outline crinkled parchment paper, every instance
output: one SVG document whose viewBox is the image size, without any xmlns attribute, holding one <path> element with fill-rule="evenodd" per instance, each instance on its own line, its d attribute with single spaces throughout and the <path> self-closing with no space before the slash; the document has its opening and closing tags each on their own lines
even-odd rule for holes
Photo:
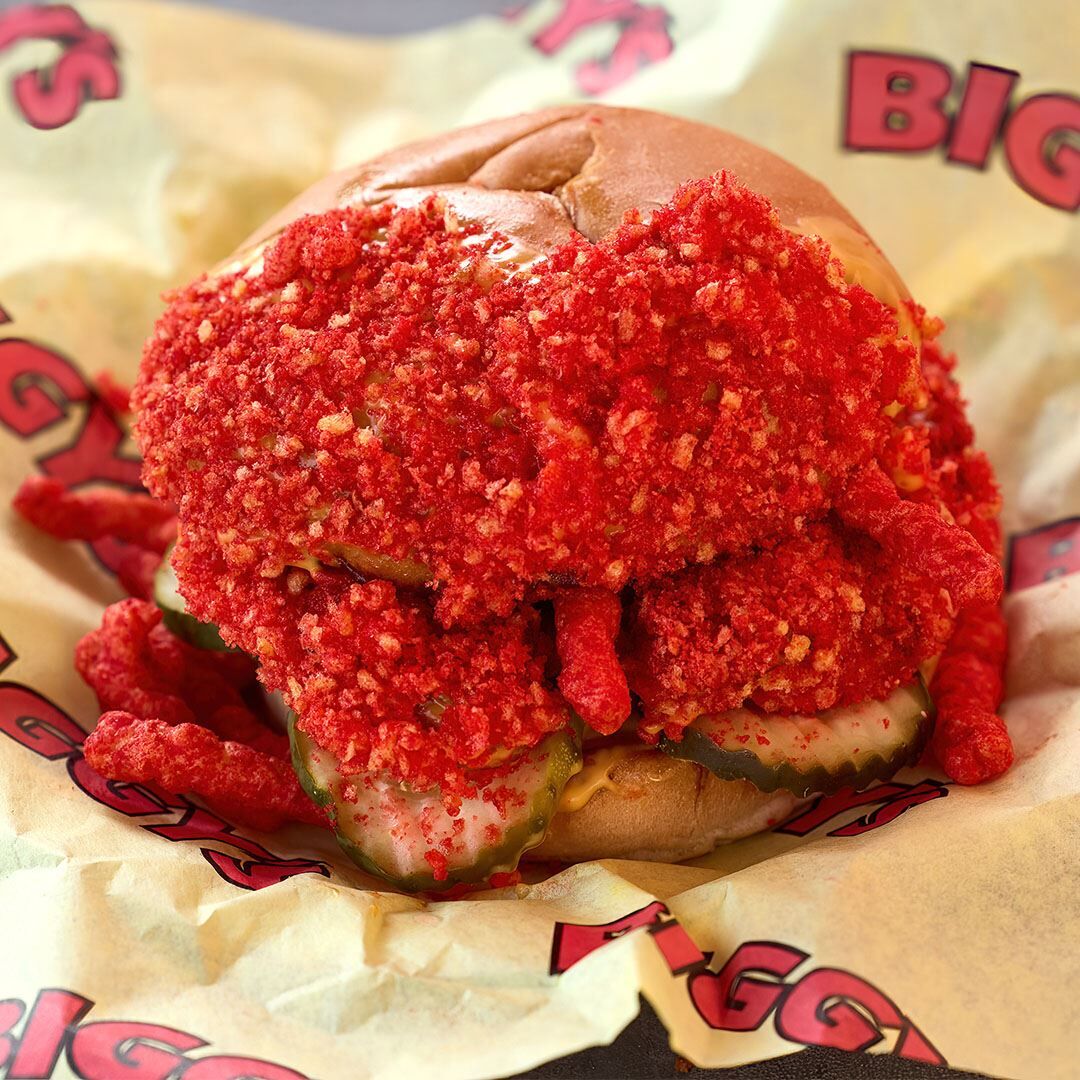
<svg viewBox="0 0 1080 1080">
<path fill-rule="evenodd" d="M 9 931 L 0 986 L 1 1055 L 23 1054 L 21 1075 L 119 1076 L 131 1061 L 152 1061 L 162 1077 L 191 1060 L 190 1076 L 500 1076 L 614 1038 L 648 997 L 670 1030 L 673 1048 L 702 1065 L 738 1064 L 818 1043 L 938 1061 L 1007 1077 L 1075 1076 L 1080 927 L 1080 582 L 1080 531 L 1069 525 L 1016 540 L 1008 703 L 1004 709 L 1019 752 L 1014 770 L 994 785 L 964 790 L 925 770 L 908 770 L 855 807 L 842 800 L 685 867 L 609 861 L 573 867 L 546 881 L 437 904 L 376 889 L 312 829 L 257 836 L 235 832 L 191 804 L 93 780 L 80 759 L 77 727 L 93 723 L 97 705 L 71 669 L 72 648 L 120 591 L 92 550 L 45 539 L 0 509 L 0 630 L 7 655 L 0 700 L 0 898 Z M 714 4 L 667 0 L 667 23 L 638 6 L 618 24 L 607 17 L 561 39 L 550 27 L 575 6 L 551 2 L 413 37 L 372 40 L 334 37 L 192 7 L 78 1 L 76 17 L 113 40 L 119 97 L 84 101 L 71 121 L 47 130 L 27 123 L 8 92 L 0 110 L 0 488 L 5 502 L 27 472 L 134 483 L 133 449 L 94 407 L 86 381 L 102 368 L 130 380 L 164 288 L 208 267 L 290 197 L 330 169 L 448 126 L 580 97 L 628 25 L 638 26 L 646 55 L 674 54 L 646 65 L 602 96 L 715 122 L 762 143 L 823 178 L 875 235 L 924 305 L 946 318 L 979 434 L 1003 480 L 1012 535 L 1080 514 L 1080 231 L 1076 217 L 1025 195 L 995 153 L 985 172 L 946 164 L 941 155 L 848 154 L 839 147 L 845 55 L 850 48 L 899 49 L 938 57 L 962 72 L 970 59 L 1020 70 L 1019 95 L 1076 86 L 1077 9 L 1063 3 L 962 5 L 833 3 Z M 71 38 L 0 44 L 0 83 L 55 64 Z"/>
</svg>

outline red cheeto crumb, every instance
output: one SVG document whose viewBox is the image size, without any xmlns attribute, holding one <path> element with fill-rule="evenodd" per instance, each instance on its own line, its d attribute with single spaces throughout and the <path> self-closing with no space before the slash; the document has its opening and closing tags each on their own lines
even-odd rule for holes
<svg viewBox="0 0 1080 1080">
<path fill-rule="evenodd" d="M 130 413 L 130 404 L 131 390 L 130 386 L 123 384 L 109 371 L 103 370 L 94 377 L 94 386 L 98 395 L 114 415 L 122 417 Z"/>
<path fill-rule="evenodd" d="M 433 877 L 436 882 L 446 881 L 448 875 L 448 860 L 445 854 L 433 849 L 429 849 L 424 856 L 432 870 Z"/>
<path fill-rule="evenodd" d="M 147 601 L 152 598 L 155 576 L 161 565 L 163 556 L 155 552 L 129 544 L 121 550 L 116 568 L 117 578 L 121 585 L 130 596 Z"/>
<path fill-rule="evenodd" d="M 243 654 L 200 650 L 172 635 L 162 623 L 162 612 L 151 604 L 132 599 L 111 605 L 104 614 L 101 628 L 85 636 L 76 646 L 76 668 L 95 693 L 103 710 L 121 710 L 145 719 L 159 720 L 169 724 L 198 723 L 225 739 L 242 742 L 280 758 L 288 757 L 288 740 L 262 723 L 247 706 L 241 692 L 254 683 L 254 664 Z"/>
<path fill-rule="evenodd" d="M 926 579 L 948 589 L 957 607 L 975 603 L 996 602 L 1002 593 L 1003 579 L 1001 567 L 970 533 L 943 518 L 935 505 L 902 499 L 894 484 L 877 466 L 868 466 L 855 475 L 838 503 L 839 512 L 847 523 L 867 533 L 880 543 L 895 559 L 905 561 Z"/>
</svg>

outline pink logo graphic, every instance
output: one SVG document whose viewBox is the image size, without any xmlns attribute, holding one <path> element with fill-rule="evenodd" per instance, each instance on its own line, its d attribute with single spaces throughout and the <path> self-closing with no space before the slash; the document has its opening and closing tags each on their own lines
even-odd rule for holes
<svg viewBox="0 0 1080 1080">
<path fill-rule="evenodd" d="M 129 488 L 140 488 L 140 461 L 122 452 L 125 432 L 109 408 L 96 394 L 70 359 L 35 342 L 13 337 L 0 341 L 0 425 L 21 439 L 30 439 L 67 419 L 74 406 L 85 407 L 85 414 L 70 444 L 36 459 L 43 472 L 72 487 L 92 482 L 112 483 Z M 125 544 L 108 538 L 90 545 L 101 564 L 114 572 L 119 564 Z M 11 321 L 5 311 L 0 322 Z"/>
<path fill-rule="evenodd" d="M 1007 164 L 1017 184 L 1030 195 L 1052 207 L 1075 212 L 1080 205 L 1080 150 L 1074 141 L 1080 133 L 1080 98 L 1063 92 L 1034 95 L 1013 106 L 1010 100 L 1020 72 L 983 63 L 970 63 L 959 104 L 951 115 L 946 103 L 947 96 L 961 85 L 947 64 L 932 58 L 901 53 L 858 50 L 848 54 L 844 146 L 853 150 L 915 154 L 946 147 L 946 161 L 984 170 L 993 146 L 1001 140 Z"/>
<path fill-rule="evenodd" d="M 888 824 L 912 808 L 948 795 L 948 785 L 934 780 L 923 780 L 916 784 L 907 784 L 895 781 L 879 784 L 859 792 L 845 789 L 831 795 L 818 797 L 794 816 L 775 828 L 774 832 L 798 836 L 805 836 L 836 818 L 850 815 L 851 811 L 874 807 L 869 811 L 855 816 L 852 820 L 829 831 L 826 835 L 845 837 L 857 836 Z"/>
<path fill-rule="evenodd" d="M 675 48 L 669 30 L 671 16 L 662 4 L 645 4 L 632 0 L 563 0 L 562 9 L 554 19 L 534 36 L 533 45 L 546 55 L 555 55 L 580 34 L 595 27 L 615 25 L 620 33 L 615 44 L 606 56 L 585 61 L 577 66 L 574 77 L 582 92 L 591 96 L 600 95 L 624 82 L 640 70 L 669 56 Z"/>
<path fill-rule="evenodd" d="M 778 1035 L 793 1043 L 862 1052 L 884 1041 L 888 1032 L 895 1032 L 892 1056 L 937 1065 L 947 1065 L 943 1056 L 887 995 L 863 978 L 839 968 L 817 967 L 792 976 L 811 959 L 806 952 L 780 942 L 752 941 L 743 943 L 717 968 L 712 955 L 701 952 L 664 904 L 656 902 L 611 922 L 599 925 L 556 923 L 550 963 L 551 974 L 561 974 L 596 949 L 634 929 L 643 928 L 654 940 L 673 978 L 686 977 L 686 991 L 699 1016 L 711 1029 L 736 1032 L 758 1030 L 771 1016 Z"/>
<path fill-rule="evenodd" d="M 1071 518 L 1044 525 L 1011 538 L 1008 565 L 1008 590 L 1017 591 L 1073 573 L 1080 572 L 1080 518 Z"/>
<path fill-rule="evenodd" d="M 125 1020 L 82 1023 L 95 1004 L 92 1000 L 68 989 L 41 988 L 28 1014 L 23 999 L 0 1000 L 0 1068 L 10 1080 L 52 1077 L 63 1054 L 69 1071 L 82 1080 L 110 1080 L 122 1076 L 149 1078 L 183 1077 L 199 1080 L 308 1080 L 301 1072 L 261 1059 L 229 1055 L 189 1056 L 190 1052 L 209 1046 L 207 1040 L 178 1029 L 157 1024 Z"/>
<path fill-rule="evenodd" d="M 85 103 L 119 98 L 121 82 L 117 66 L 118 53 L 112 40 L 106 33 L 90 28 L 70 5 L 27 5 L 15 6 L 0 14 L 0 52 L 23 41 L 45 39 L 54 41 L 62 50 L 58 60 L 49 67 L 25 71 L 15 76 L 11 84 L 16 106 L 26 121 L 34 127 L 47 130 L 61 127 L 75 119 Z"/>
</svg>

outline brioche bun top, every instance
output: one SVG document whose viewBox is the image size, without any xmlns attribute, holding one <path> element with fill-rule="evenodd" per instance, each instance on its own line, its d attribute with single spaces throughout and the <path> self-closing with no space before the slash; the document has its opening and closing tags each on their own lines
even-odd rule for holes
<svg viewBox="0 0 1080 1080">
<path fill-rule="evenodd" d="M 618 227 L 628 209 L 646 212 L 667 202 L 681 183 L 725 170 L 773 203 L 784 226 L 794 232 L 822 236 L 845 267 L 849 280 L 857 281 L 894 310 L 910 297 L 898 274 L 855 219 L 822 184 L 783 159 L 735 135 L 702 123 L 645 110 L 592 105 L 577 105 L 545 109 L 464 128 L 410 144 L 323 178 L 270 219 L 237 252 L 240 258 L 270 240 L 295 218 L 333 208 L 390 201 L 410 206 L 437 192 L 460 217 L 512 239 L 521 259 L 546 255 L 577 232 L 596 242 Z M 912 333 L 911 321 L 902 316 L 904 331 Z"/>
</svg>

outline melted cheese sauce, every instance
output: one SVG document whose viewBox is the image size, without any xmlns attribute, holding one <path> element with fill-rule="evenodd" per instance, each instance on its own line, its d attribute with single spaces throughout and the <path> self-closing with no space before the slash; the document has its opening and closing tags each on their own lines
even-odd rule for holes
<svg viewBox="0 0 1080 1080">
<path fill-rule="evenodd" d="M 601 790 L 618 790 L 619 785 L 612 780 L 611 773 L 619 763 L 630 757 L 649 752 L 647 748 L 637 745 L 616 745 L 585 752 L 585 759 L 581 770 L 569 780 L 564 789 L 557 808 L 557 812 L 573 812 L 581 809 Z"/>
</svg>

